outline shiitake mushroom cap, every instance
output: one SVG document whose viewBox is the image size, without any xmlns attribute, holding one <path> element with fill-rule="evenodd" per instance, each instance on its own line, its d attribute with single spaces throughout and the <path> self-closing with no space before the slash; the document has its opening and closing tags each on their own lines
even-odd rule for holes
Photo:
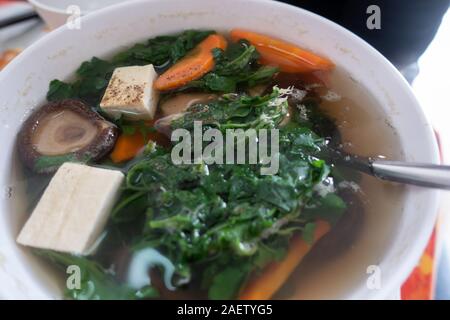
<svg viewBox="0 0 450 320">
<path fill-rule="evenodd" d="M 62 163 L 70 161 L 78 161 L 83 162 L 99 160 L 108 154 L 113 148 L 118 135 L 118 128 L 112 123 L 108 121 L 92 110 L 84 102 L 73 99 L 66 99 L 47 103 L 31 114 L 22 126 L 18 136 L 18 149 L 20 158 L 27 167 L 38 173 L 51 173 L 57 170 Z M 69 145 L 64 150 L 64 143 Z"/>
</svg>

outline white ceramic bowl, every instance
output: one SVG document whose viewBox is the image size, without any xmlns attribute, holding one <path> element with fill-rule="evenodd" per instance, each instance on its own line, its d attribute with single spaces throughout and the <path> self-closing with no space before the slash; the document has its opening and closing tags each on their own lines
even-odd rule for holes
<svg viewBox="0 0 450 320">
<path fill-rule="evenodd" d="M 306 11 L 273 1 L 244 0 L 227 0 L 225 9 L 224 1 L 204 0 L 154 0 L 129 2 L 93 13 L 83 18 L 81 30 L 69 30 L 64 26 L 52 32 L 26 50 L 0 74 L 0 139 L 2 146 L 0 157 L 0 186 L 2 191 L 0 202 L 0 296 L 4 298 L 61 298 L 61 293 L 54 277 L 34 256 L 16 244 L 15 239 L 28 213 L 25 206 L 23 177 L 15 164 L 17 160 L 14 147 L 16 133 L 30 109 L 44 103 L 49 81 L 55 78 L 64 79 L 72 75 L 81 62 L 95 56 L 101 57 L 135 43 L 157 35 L 171 33 L 188 28 L 206 28 L 226 31 L 234 27 L 246 28 L 275 36 L 311 49 L 332 59 L 340 69 L 348 73 L 343 82 L 354 83 L 355 89 L 350 91 L 349 95 L 356 94 L 363 86 L 373 96 L 386 119 L 396 128 L 405 160 L 438 163 L 438 151 L 433 132 L 421 109 L 404 79 L 386 59 L 366 43 L 348 31 L 329 21 Z M 402 210 L 395 221 L 388 218 L 384 222 L 386 227 L 390 224 L 389 241 L 380 253 L 370 258 L 382 270 L 382 287 L 378 290 L 369 290 L 365 281 L 359 281 L 336 296 L 322 296 L 342 298 L 385 298 L 404 281 L 419 258 L 429 237 L 437 215 L 438 193 L 432 190 L 408 187 L 401 203 Z M 345 281 L 346 274 L 341 271 L 335 275 L 339 281 Z M 334 282 L 318 283 L 331 289 Z"/>
<path fill-rule="evenodd" d="M 66 23 L 70 15 L 77 14 L 84 15 L 89 13 L 106 7 L 112 5 L 124 2 L 123 0 L 27 0 L 31 3 L 50 29 L 54 29 Z M 77 6 L 77 10 L 73 12 L 73 6 Z"/>
</svg>

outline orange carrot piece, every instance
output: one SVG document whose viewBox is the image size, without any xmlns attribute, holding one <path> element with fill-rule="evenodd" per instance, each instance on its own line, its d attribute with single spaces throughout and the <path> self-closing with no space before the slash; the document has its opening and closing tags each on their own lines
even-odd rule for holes
<svg viewBox="0 0 450 320">
<path fill-rule="evenodd" d="M 286 257 L 281 262 L 272 262 L 257 276 L 251 278 L 245 285 L 239 296 L 239 299 L 244 300 L 266 300 L 271 298 L 281 287 L 301 261 L 311 249 L 312 245 L 307 244 L 300 235 L 295 235 L 292 239 Z M 313 244 L 329 231 L 330 227 L 329 223 L 322 220 L 316 221 L 316 226 L 314 232 L 314 237 Z"/>
<path fill-rule="evenodd" d="M 118 163 L 129 160 L 136 156 L 136 155 L 144 146 L 146 142 L 142 133 L 136 130 L 136 132 L 130 135 L 121 134 L 118 139 L 112 152 L 110 155 L 111 158 L 114 163 Z"/>
<path fill-rule="evenodd" d="M 185 85 L 191 81 L 199 78 L 214 68 L 214 58 L 211 51 L 215 48 L 225 49 L 227 45 L 225 38 L 220 35 L 214 34 L 209 36 L 200 43 L 182 59 L 176 63 L 165 72 L 159 76 L 155 83 L 155 88 L 162 91 L 174 89 Z"/>
<path fill-rule="evenodd" d="M 317 55 L 311 52 L 284 41 L 260 34 L 240 29 L 233 29 L 230 33 L 232 41 L 237 41 L 244 38 L 246 40 L 256 47 L 261 56 L 260 61 L 261 64 L 278 66 L 282 72 L 295 73 L 310 72 L 320 70 L 329 70 L 334 67 L 334 63 L 328 59 Z"/>
<path fill-rule="evenodd" d="M 158 132 L 151 132 L 147 133 L 145 137 L 144 136 L 140 129 L 142 129 L 136 124 L 134 133 L 129 135 L 121 134 L 118 139 L 110 156 L 114 163 L 118 163 L 126 161 L 131 159 L 135 157 L 142 148 L 151 140 L 155 142 L 159 145 L 165 147 L 169 145 L 170 143 L 167 137 Z M 145 125 L 149 127 L 153 127 L 155 120 L 145 121 Z"/>
<path fill-rule="evenodd" d="M 0 56 L 0 70 L 1 70 L 10 62 L 19 54 L 20 54 L 22 50 L 20 49 L 8 49 L 1 53 Z"/>
</svg>

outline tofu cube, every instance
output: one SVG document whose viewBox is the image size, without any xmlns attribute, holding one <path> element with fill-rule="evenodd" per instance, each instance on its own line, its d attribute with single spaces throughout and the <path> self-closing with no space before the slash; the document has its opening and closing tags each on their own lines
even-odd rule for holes
<svg viewBox="0 0 450 320">
<path fill-rule="evenodd" d="M 157 106 L 159 95 L 158 91 L 152 87 L 157 75 L 152 64 L 144 66 L 133 66 L 116 68 L 113 73 L 100 105 L 103 110 L 112 117 L 117 118 L 122 115 L 131 120 L 148 120 L 153 119 Z"/>
<path fill-rule="evenodd" d="M 104 228 L 113 206 L 119 195 L 120 187 L 125 177 L 120 171 L 91 167 L 83 164 L 65 163 L 58 170 L 50 182 L 43 195 L 17 238 L 17 242 L 23 245 L 38 248 L 83 255 L 87 254 L 100 235 Z"/>
</svg>

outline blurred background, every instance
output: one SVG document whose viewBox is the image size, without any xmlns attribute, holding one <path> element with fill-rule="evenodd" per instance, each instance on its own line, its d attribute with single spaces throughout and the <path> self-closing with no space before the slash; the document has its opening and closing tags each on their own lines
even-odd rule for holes
<svg viewBox="0 0 450 320">
<path fill-rule="evenodd" d="M 423 108 L 433 125 L 440 143 L 443 163 L 450 164 L 450 104 L 449 100 L 450 84 L 447 78 L 450 71 L 450 0 L 303 0 L 289 1 L 284 2 L 304 8 L 332 20 L 355 33 L 371 44 L 396 66 L 410 84 Z M 82 15 L 125 0 L 29 0 L 0 0 L 0 70 L 4 67 L 27 47 L 58 26 L 65 23 L 70 15 Z M 399 290 L 399 296 L 403 299 L 450 299 L 450 192 L 443 192 L 440 220 L 436 222 L 436 228 L 421 259 L 408 279 Z M 367 19 L 378 12 L 379 25 L 375 28 L 368 28 Z"/>
</svg>

